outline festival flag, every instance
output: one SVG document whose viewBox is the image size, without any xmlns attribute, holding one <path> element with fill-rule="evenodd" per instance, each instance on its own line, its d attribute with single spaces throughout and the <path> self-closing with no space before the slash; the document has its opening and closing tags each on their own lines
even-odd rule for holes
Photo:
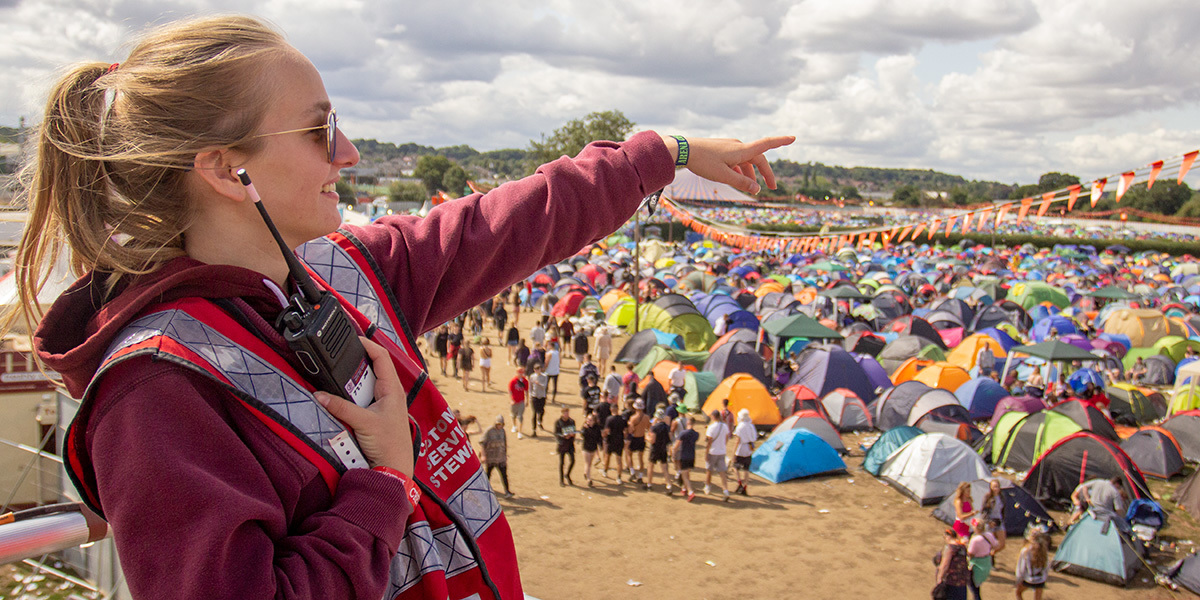
<svg viewBox="0 0 1200 600">
<path fill-rule="evenodd" d="M 1182 184 L 1183 180 L 1197 157 L 1197 155 L 1200 155 L 1200 151 L 1193 151 L 1184 155 L 1180 168 L 1177 180 L 1177 183 Z"/>
<path fill-rule="evenodd" d="M 867 237 L 867 246 L 868 250 L 873 249 L 877 234 L 877 232 L 871 232 Z"/>
<path fill-rule="evenodd" d="M 998 231 L 1001 224 L 1008 211 L 1009 211 L 1013 203 L 1006 203 L 1001 205 L 997 213 L 994 228 Z"/>
<path fill-rule="evenodd" d="M 1119 203 L 1124 194 L 1128 191 L 1129 187 L 1135 176 L 1135 171 L 1128 171 L 1130 172 L 1123 173 L 1119 182 L 1118 183 L 1118 187 L 1116 193 L 1116 202 Z"/>
<path fill-rule="evenodd" d="M 1164 165 L 1164 161 L 1160 160 L 1151 164 L 1151 170 L 1148 177 L 1147 185 L 1147 189 L 1151 189 L 1162 169 Z"/>
<path fill-rule="evenodd" d="M 1081 191 L 1081 185 L 1077 184 L 1068 187 L 1069 195 L 1067 207 L 1068 212 L 1072 210 L 1076 202 Z"/>
<path fill-rule="evenodd" d="M 968 212 L 964 217 L 961 229 L 961 234 L 966 234 L 970 232 L 971 223 L 975 213 L 973 212 Z M 947 234 L 949 234 L 949 230 L 948 228 Z"/>
<path fill-rule="evenodd" d="M 980 218 L 976 226 L 976 231 L 982 231 L 989 218 L 991 212 L 993 207 L 989 206 L 979 211 Z"/>
<path fill-rule="evenodd" d="M 1048 194 L 1042 196 L 1042 201 L 1036 214 L 1039 218 L 1045 215 L 1049 208 L 1053 197 L 1052 193 Z"/>
<path fill-rule="evenodd" d="M 889 250 L 890 246 L 890 240 L 894 238 L 894 233 L 899 227 L 895 227 L 889 232 L 881 232 L 880 236 L 880 240 L 882 245 L 882 249 L 885 251 Z"/>
<path fill-rule="evenodd" d="M 906 234 L 911 228 L 911 236 L 908 238 L 915 243 L 917 238 L 924 229 L 926 225 L 922 222 L 923 223 L 919 223 L 914 227 L 910 227 L 906 228 L 904 232 L 901 233 L 900 241 L 902 241 Z"/>
<path fill-rule="evenodd" d="M 1104 188 L 1107 182 L 1107 178 L 1101 178 L 1101 179 L 1094 181 L 1090 196 L 1091 206 L 1094 208 L 1103 193 Z"/>
<path fill-rule="evenodd" d="M 931 222 L 931 224 L 929 227 L 928 235 L 927 239 L 931 240 L 934 235 L 938 229 L 942 219 L 936 218 Z"/>
<path fill-rule="evenodd" d="M 946 223 L 945 236 L 949 236 L 950 235 L 959 215 L 952 215 L 947 219 Z"/>
<path fill-rule="evenodd" d="M 1022 223 L 1031 206 L 1033 201 L 1032 198 L 1025 198 L 1021 200 L 1021 206 L 1018 212 L 1017 223 L 1018 224 Z"/>
<path fill-rule="evenodd" d="M 905 226 L 898 236 L 895 240 L 896 243 L 902 243 L 909 234 L 913 232 L 913 226 Z M 916 236 L 916 232 L 913 235 L 914 239 Z M 919 225 L 918 227 L 923 227 L 923 225 Z M 917 232 L 919 234 L 919 228 Z"/>
</svg>

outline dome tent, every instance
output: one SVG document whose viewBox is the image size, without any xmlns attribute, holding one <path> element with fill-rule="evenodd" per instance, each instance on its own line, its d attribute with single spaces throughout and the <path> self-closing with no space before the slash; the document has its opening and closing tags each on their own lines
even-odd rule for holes
<svg viewBox="0 0 1200 600">
<path fill-rule="evenodd" d="M 1082 519 L 1069 529 L 1059 546 L 1050 565 L 1055 570 L 1111 584 L 1125 586 L 1141 568 L 1141 545 L 1133 543 L 1122 529 L 1124 525 L 1116 519 L 1099 518 L 1088 512 Z"/>
<path fill-rule="evenodd" d="M 1040 503 L 1023 489 L 1006 478 L 989 478 L 971 481 L 971 503 L 973 507 L 981 507 L 992 481 L 998 481 L 1002 484 L 1000 500 L 1003 504 L 1003 523 L 1007 536 L 1022 536 L 1029 526 L 1038 526 L 1046 528 L 1050 532 L 1058 531 L 1059 527 L 1053 518 Z M 948 524 L 952 524 L 956 518 L 953 493 L 944 499 L 933 511 L 933 516 Z"/>
<path fill-rule="evenodd" d="M 797 370 L 787 385 L 802 385 L 810 389 L 819 396 L 823 396 L 839 388 L 845 388 L 851 390 L 861 399 L 868 404 L 874 401 L 876 395 L 868 377 L 854 357 L 839 346 L 831 345 L 810 345 L 801 352 L 797 360 Z"/>
<path fill-rule="evenodd" d="M 817 435 L 839 454 L 847 454 L 848 452 L 837 431 L 826 418 L 816 411 L 810 410 L 802 410 L 793 414 L 783 421 L 773 429 L 772 436 L 779 432 L 791 429 L 805 429 Z"/>
<path fill-rule="evenodd" d="M 742 409 L 746 409 L 750 412 L 752 421 L 757 426 L 771 426 L 779 424 L 782 420 L 774 399 L 760 382 L 750 375 L 739 373 L 725 378 L 708 397 L 702 409 L 705 414 L 709 414 L 714 410 L 722 409 L 724 400 L 729 400 L 729 410 L 736 414 Z"/>
<path fill-rule="evenodd" d="M 1157 427 L 1144 427 L 1120 443 L 1122 450 L 1126 452 L 1144 475 L 1161 479 L 1168 479 L 1183 472 L 1184 460 L 1179 445 L 1168 431 Z"/>
<path fill-rule="evenodd" d="M 778 483 L 792 479 L 846 470 L 846 466 L 836 451 L 815 434 L 802 428 L 781 431 L 771 436 L 756 448 L 751 457 L 751 472 L 773 483 Z"/>
<path fill-rule="evenodd" d="M 1093 433 L 1080 431 L 1060 440 L 1040 457 L 1029 471 L 1022 485 L 1043 504 L 1069 507 L 1071 494 L 1079 483 L 1090 479 L 1120 477 L 1128 499 L 1152 497 L 1142 475 L 1128 455 L 1116 444 Z"/>
<path fill-rule="evenodd" d="M 926 433 L 916 427 L 900 426 L 891 429 L 882 434 L 867 451 L 863 461 L 863 468 L 870 474 L 878 477 L 882 466 L 891 455 L 908 441 L 915 437 Z"/>
<path fill-rule="evenodd" d="M 1185 460 L 1195 462 L 1200 460 L 1200 410 L 1192 410 L 1175 414 L 1160 425 L 1164 430 L 1169 431 L 1180 446 L 1182 454 Z M 1200 519 L 1200 512 L 1196 516 Z"/>
<path fill-rule="evenodd" d="M 928 433 L 912 439 L 887 459 L 880 471 L 881 478 L 923 506 L 941 501 L 945 496 L 952 494 L 959 483 L 990 477 L 990 471 L 973 449 L 962 441 L 940 433 Z"/>
</svg>

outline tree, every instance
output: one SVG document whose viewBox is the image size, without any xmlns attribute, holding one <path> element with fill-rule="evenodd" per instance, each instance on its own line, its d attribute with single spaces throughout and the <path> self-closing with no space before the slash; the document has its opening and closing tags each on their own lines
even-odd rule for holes
<svg viewBox="0 0 1200 600">
<path fill-rule="evenodd" d="M 1036 196 L 1044 193 L 1061 189 L 1080 183 L 1079 177 L 1073 175 L 1055 172 L 1048 172 L 1041 176 L 1037 184 L 1019 186 L 1012 190 L 1009 195 L 1009 199 L 1022 199 L 1028 197 Z"/>
<path fill-rule="evenodd" d="M 1141 210 L 1167 215 L 1174 215 L 1192 198 L 1192 192 L 1188 184 L 1179 184 L 1170 180 L 1157 182 L 1153 188 L 1147 189 L 1143 186 L 1132 187 L 1122 199 L 1122 206 L 1128 201 L 1129 205 Z"/>
<path fill-rule="evenodd" d="M 915 185 L 907 184 L 899 187 L 895 189 L 892 199 L 893 203 L 901 206 L 912 207 L 920 206 L 923 193 Z"/>
<path fill-rule="evenodd" d="M 338 180 L 335 185 L 336 191 L 339 197 L 339 202 L 351 204 L 355 204 L 355 194 L 353 189 L 350 184 L 343 180 Z"/>
<path fill-rule="evenodd" d="M 429 199 L 429 195 L 425 193 L 424 187 L 419 184 L 407 182 L 395 182 L 389 188 L 388 198 L 390 202 L 406 202 L 422 204 Z"/>
<path fill-rule="evenodd" d="M 590 113 L 584 119 L 574 119 L 554 131 L 552 135 L 540 141 L 530 140 L 530 156 L 540 165 L 564 156 L 574 157 L 589 143 L 600 140 L 623 141 L 636 125 L 617 110 Z"/>
<path fill-rule="evenodd" d="M 952 205 L 959 206 L 963 206 L 970 203 L 970 194 L 964 187 L 956 186 L 949 193 L 949 200 Z"/>
<path fill-rule="evenodd" d="M 856 186 L 850 185 L 843 185 L 840 189 L 840 196 L 846 199 L 862 199 L 862 197 Z"/>
<path fill-rule="evenodd" d="M 453 165 L 444 173 L 441 184 L 442 188 L 446 191 L 453 197 L 459 197 L 464 195 L 464 191 L 467 186 L 468 177 L 467 173 L 461 166 Z"/>
<path fill-rule="evenodd" d="M 426 155 L 419 158 L 413 175 L 422 181 L 428 194 L 432 195 L 443 188 L 443 179 L 446 173 L 453 165 L 449 159 L 441 155 Z"/>
</svg>

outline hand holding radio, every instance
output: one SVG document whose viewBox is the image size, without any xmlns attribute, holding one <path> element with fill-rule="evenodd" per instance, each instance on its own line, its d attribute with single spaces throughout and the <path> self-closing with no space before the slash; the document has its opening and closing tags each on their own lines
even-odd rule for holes
<svg viewBox="0 0 1200 600">
<path fill-rule="evenodd" d="M 359 337 L 372 363 L 376 378 L 374 390 L 375 402 L 364 409 L 353 402 L 321 391 L 315 393 L 316 398 L 330 414 L 350 427 L 365 457 L 372 466 L 387 466 L 410 476 L 414 469 L 413 443 L 407 408 L 406 395 L 387 350 L 364 337 Z"/>
</svg>

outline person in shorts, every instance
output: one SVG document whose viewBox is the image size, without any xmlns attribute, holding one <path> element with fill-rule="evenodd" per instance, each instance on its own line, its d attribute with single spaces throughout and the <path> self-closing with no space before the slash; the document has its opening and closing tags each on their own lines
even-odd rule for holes
<svg viewBox="0 0 1200 600">
<path fill-rule="evenodd" d="M 681 489 L 686 496 L 688 502 L 693 502 L 695 494 L 691 484 L 690 473 L 695 466 L 696 446 L 700 434 L 693 429 L 691 419 L 686 415 L 682 415 L 677 419 L 679 431 L 673 450 L 676 462 L 676 467 L 679 475 Z M 671 493 L 669 485 L 667 494 Z"/>
<path fill-rule="evenodd" d="M 620 414 L 612 414 L 607 419 L 605 423 L 605 459 L 604 468 L 605 476 L 608 477 L 611 459 L 615 455 L 618 465 L 616 480 L 618 484 L 622 483 L 621 474 L 623 467 L 623 454 L 625 447 L 624 433 L 627 426 L 625 418 Z"/>
<path fill-rule="evenodd" d="M 530 384 L 529 379 L 525 377 L 524 369 L 518 367 L 516 374 L 509 384 L 509 388 L 511 403 L 510 409 L 513 421 L 512 432 L 517 433 L 518 439 L 522 439 L 523 418 L 526 406 L 530 393 Z M 533 434 L 536 436 L 536 426 Z"/>
<path fill-rule="evenodd" d="M 651 490 L 657 465 L 661 465 L 663 478 L 666 485 L 666 492 L 669 496 L 671 492 L 671 484 L 667 465 L 668 455 L 668 447 L 670 440 L 670 428 L 664 411 L 660 409 L 655 413 L 653 422 L 647 434 L 647 440 L 650 446 L 649 459 L 649 467 L 647 473 L 647 482 L 645 486 L 645 490 Z"/>
<path fill-rule="evenodd" d="M 437 356 L 438 356 L 442 375 L 446 375 L 447 360 L 449 359 L 448 352 L 449 331 L 447 325 L 443 325 L 438 328 L 437 333 L 434 339 L 434 349 Z"/>
<path fill-rule="evenodd" d="M 575 448 L 574 441 L 576 434 L 576 422 L 570 417 L 569 408 L 563 406 L 560 418 L 554 422 L 554 435 L 557 441 L 557 452 L 559 456 L 559 476 L 560 486 L 573 485 L 571 478 L 571 472 L 575 465 Z"/>
<path fill-rule="evenodd" d="M 448 335 L 447 357 L 454 370 L 454 377 L 458 379 L 459 375 L 458 356 L 460 348 L 464 338 L 463 337 L 461 326 L 456 326 Z"/>
<path fill-rule="evenodd" d="M 588 483 L 588 487 L 593 487 L 594 483 L 591 475 L 594 459 L 599 449 L 602 442 L 603 434 L 603 425 L 600 421 L 596 412 L 592 412 L 585 417 L 584 426 L 582 432 L 582 445 L 585 467 L 584 475 L 585 479 Z"/>
<path fill-rule="evenodd" d="M 730 493 L 728 489 L 728 477 L 726 457 L 730 428 L 722 418 L 722 412 L 714 409 L 711 413 L 712 422 L 706 430 L 706 474 L 704 491 L 706 495 L 711 493 L 711 484 L 714 473 L 719 474 L 721 479 L 723 496 L 725 501 L 730 500 Z"/>
<path fill-rule="evenodd" d="M 751 419 L 750 412 L 746 409 L 741 409 L 738 414 L 738 425 L 734 432 L 736 443 L 734 462 L 737 479 L 737 487 L 735 492 L 744 495 L 748 495 L 748 489 L 749 473 L 754 446 L 757 439 L 757 432 Z"/>
<path fill-rule="evenodd" d="M 626 462 L 630 471 L 631 480 L 635 483 L 641 482 L 645 471 L 644 453 L 646 446 L 646 435 L 650 427 L 650 417 L 645 413 L 643 400 L 639 399 L 634 401 L 633 406 L 634 412 L 629 417 L 626 442 Z M 647 484 L 646 489 L 650 489 Z"/>
</svg>

